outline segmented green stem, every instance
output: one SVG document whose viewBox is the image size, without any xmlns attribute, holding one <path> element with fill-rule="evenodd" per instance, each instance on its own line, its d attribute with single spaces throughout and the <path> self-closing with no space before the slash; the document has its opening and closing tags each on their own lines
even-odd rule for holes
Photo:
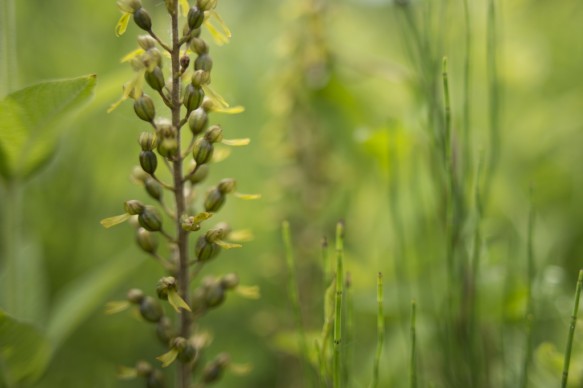
<svg viewBox="0 0 583 388">
<path fill-rule="evenodd" d="M 562 379 L 561 388 L 566 388 L 568 379 L 569 368 L 573 342 L 575 329 L 576 325 L 578 312 L 580 296 L 583 286 L 583 270 L 580 270 L 579 273 L 576 290 L 575 297 L 575 301 L 571 318 L 568 338 L 565 353 L 563 370 L 562 375 Z"/>
<path fill-rule="evenodd" d="M 377 302 L 378 306 L 377 315 L 377 341 L 373 371 L 372 388 L 376 388 L 378 386 L 379 376 L 379 368 L 382 352 L 384 340 L 384 324 L 383 301 L 383 275 L 379 271 L 377 281 Z"/>
<path fill-rule="evenodd" d="M 416 302 L 412 300 L 411 309 L 410 337 L 411 342 L 410 355 L 410 365 L 409 388 L 417 388 L 417 373 L 416 350 Z"/>
<path fill-rule="evenodd" d="M 286 261 L 289 273 L 288 288 L 289 297 L 291 301 L 295 316 L 297 328 L 299 335 L 299 343 L 304 374 L 304 377 L 307 384 L 308 378 L 308 363 L 309 359 L 308 352 L 307 341 L 303 324 L 299 296 L 297 273 L 291 239 L 290 226 L 288 221 L 284 221 L 282 224 L 282 235 L 286 257 Z"/>
<path fill-rule="evenodd" d="M 336 289 L 335 310 L 334 333 L 334 347 L 333 370 L 333 387 L 338 388 L 342 386 L 341 373 L 341 352 L 342 330 L 342 316 L 343 294 L 344 283 L 343 274 L 343 248 L 344 228 L 343 223 L 339 222 L 336 228 Z"/>
</svg>

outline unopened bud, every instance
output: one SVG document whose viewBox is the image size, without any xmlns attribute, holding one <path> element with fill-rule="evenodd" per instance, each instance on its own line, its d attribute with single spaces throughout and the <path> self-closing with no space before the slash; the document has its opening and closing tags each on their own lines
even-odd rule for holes
<svg viewBox="0 0 583 388">
<path fill-rule="evenodd" d="M 156 327 L 156 334 L 158 338 L 164 345 L 168 345 L 169 341 L 175 336 L 175 331 L 172 325 L 171 320 L 167 317 L 162 317 L 158 323 Z"/>
<path fill-rule="evenodd" d="M 195 252 L 197 259 L 201 262 L 205 262 L 209 261 L 218 255 L 221 249 L 217 244 L 208 241 L 205 236 L 201 236 L 197 241 L 195 248 Z"/>
<path fill-rule="evenodd" d="M 138 289 L 130 289 L 127 294 L 127 299 L 130 303 L 134 304 L 138 304 L 142 302 L 145 296 L 142 290 Z"/>
<path fill-rule="evenodd" d="M 157 165 L 157 158 L 156 154 L 152 151 L 141 151 L 139 157 L 140 164 L 143 170 L 148 173 L 152 174 L 156 171 Z"/>
<path fill-rule="evenodd" d="M 153 100 L 149 96 L 144 94 L 138 98 L 134 102 L 134 110 L 137 116 L 141 119 L 148 122 L 153 122 L 155 115 L 156 111 L 155 110 L 155 106 Z"/>
<path fill-rule="evenodd" d="M 153 372 L 153 368 L 152 367 L 148 362 L 144 361 L 139 361 L 138 363 L 137 361 L 135 368 L 138 376 L 144 377 L 149 375 Z"/>
<path fill-rule="evenodd" d="M 125 212 L 131 215 L 138 215 L 144 211 L 145 207 L 143 203 L 137 200 L 129 200 L 124 203 L 124 208 Z"/>
<path fill-rule="evenodd" d="M 209 50 L 209 48 L 206 42 L 202 39 L 198 38 L 194 38 L 193 40 L 192 38 L 190 45 L 190 49 L 198 55 L 208 54 Z"/>
<path fill-rule="evenodd" d="M 175 278 L 171 276 L 167 276 L 169 277 L 164 277 L 159 280 L 157 284 L 156 291 L 159 298 L 163 300 L 167 300 L 168 298 L 168 293 L 173 290 L 176 291 L 176 287 L 177 287 Z"/>
<path fill-rule="evenodd" d="M 193 110 L 189 116 L 188 123 L 190 129 L 193 135 L 197 135 L 201 133 L 206 127 L 208 123 L 208 115 L 205 110 L 201 108 L 196 108 L 198 109 Z"/>
<path fill-rule="evenodd" d="M 156 41 L 156 40 L 149 35 L 140 35 L 137 40 L 139 45 L 142 49 L 146 51 L 152 48 L 156 47 L 157 42 Z"/>
<path fill-rule="evenodd" d="M 207 195 L 204 204 L 205 210 L 208 212 L 217 212 L 224 204 L 226 200 L 226 195 L 217 188 L 213 188 L 207 192 Z"/>
<path fill-rule="evenodd" d="M 159 201 L 162 199 L 163 194 L 163 190 L 161 184 L 150 176 L 148 176 L 144 182 L 145 188 L 148 194 L 153 198 Z"/>
<path fill-rule="evenodd" d="M 182 55 L 184 56 L 180 57 L 180 65 L 183 70 L 183 71 L 187 69 L 190 63 L 190 57 L 187 55 Z"/>
<path fill-rule="evenodd" d="M 202 10 L 204 11 L 208 11 L 213 9 L 216 8 L 217 4 L 217 0 L 197 0 L 197 7 Z"/>
<path fill-rule="evenodd" d="M 157 209 L 151 206 L 146 206 L 143 211 L 139 214 L 138 219 L 140 225 L 147 230 L 152 232 L 161 230 L 162 222 L 161 218 Z"/>
<path fill-rule="evenodd" d="M 151 19 L 149 14 L 144 8 L 140 8 L 135 11 L 133 16 L 134 20 L 134 21 L 138 27 L 146 31 L 151 31 L 152 25 Z"/>
<path fill-rule="evenodd" d="M 213 66 L 213 62 L 211 57 L 208 53 L 204 53 L 204 54 L 198 56 L 196 60 L 195 59 L 194 68 L 196 70 L 202 70 L 206 72 L 210 72 L 211 71 Z"/>
<path fill-rule="evenodd" d="M 212 157 L 214 149 L 213 145 L 209 141 L 204 138 L 199 138 L 195 143 L 193 150 L 193 157 L 197 165 L 202 165 L 210 161 Z"/>
<path fill-rule="evenodd" d="M 236 186 L 236 182 L 234 179 L 230 178 L 226 178 L 222 180 L 221 180 L 217 186 L 217 188 L 221 193 L 226 194 L 231 193 L 235 190 Z"/>
<path fill-rule="evenodd" d="M 223 137 L 223 131 L 221 127 L 217 125 L 213 125 L 206 131 L 205 135 L 205 139 L 207 139 L 210 143 L 214 143 L 222 141 Z"/>
<path fill-rule="evenodd" d="M 239 277 L 234 273 L 230 273 L 223 276 L 220 281 L 222 287 L 226 289 L 232 289 L 236 288 L 239 284 Z"/>
<path fill-rule="evenodd" d="M 185 89 L 183 99 L 183 104 L 186 108 L 188 112 L 192 111 L 198 108 L 202 102 L 204 97 L 204 93 L 202 88 L 194 86 L 193 84 L 188 84 Z"/>
<path fill-rule="evenodd" d="M 148 376 L 147 375 L 146 384 L 146 388 L 164 388 L 165 386 L 163 373 L 160 370 L 156 369 Z"/>
<path fill-rule="evenodd" d="M 190 175 L 189 179 L 192 184 L 197 184 L 205 180 L 208 175 L 209 171 L 209 167 L 207 164 L 199 165 L 197 168 L 195 163 L 196 172 L 195 170 L 194 174 Z"/>
<path fill-rule="evenodd" d="M 203 381 L 208 384 L 218 381 L 221 377 L 224 371 L 230 362 L 230 357 L 227 353 L 222 353 L 217 356 L 217 358 L 206 365 L 203 371 Z"/>
<path fill-rule="evenodd" d="M 150 151 L 156 148 L 156 137 L 153 133 L 149 132 L 142 132 L 140 135 L 139 139 L 139 143 L 143 151 Z"/>
<path fill-rule="evenodd" d="M 152 233 L 141 227 L 137 230 L 136 239 L 137 243 L 143 251 L 147 252 L 152 254 L 156 252 L 158 247 L 158 239 L 156 235 Z"/>
<path fill-rule="evenodd" d="M 192 30 L 199 28 L 202 24 L 204 20 L 204 11 L 195 6 L 191 7 L 189 11 L 187 16 L 188 24 L 189 28 Z"/>
<path fill-rule="evenodd" d="M 178 148 L 178 143 L 176 139 L 174 138 L 165 138 L 159 144 L 157 149 L 160 154 L 161 155 L 165 157 L 175 154 Z"/>
<path fill-rule="evenodd" d="M 147 295 L 141 302 L 139 307 L 141 316 L 147 321 L 156 323 L 161 319 L 163 315 L 163 311 L 161 306 L 158 301 L 153 298 Z"/>
<path fill-rule="evenodd" d="M 165 86 L 165 81 L 162 69 L 158 65 L 151 71 L 146 71 L 144 77 L 149 86 L 156 91 L 161 92 Z"/>
<path fill-rule="evenodd" d="M 216 282 L 206 289 L 205 298 L 205 303 L 208 308 L 213 308 L 217 307 L 223 303 L 226 297 L 224 289 L 219 282 Z"/>
</svg>

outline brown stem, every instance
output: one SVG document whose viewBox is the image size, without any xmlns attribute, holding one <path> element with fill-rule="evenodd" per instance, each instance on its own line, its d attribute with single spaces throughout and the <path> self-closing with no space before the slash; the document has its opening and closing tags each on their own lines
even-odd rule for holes
<svg viewBox="0 0 583 388">
<path fill-rule="evenodd" d="M 173 176 L 175 192 L 176 208 L 176 223 L 179 264 L 178 269 L 178 282 L 179 294 L 188 305 L 189 297 L 188 293 L 189 281 L 188 239 L 188 233 L 181 226 L 181 222 L 182 216 L 185 212 L 185 206 L 184 183 L 182 179 L 182 162 L 180 146 L 180 130 L 177 130 L 177 137 L 178 149 L 176 153 L 177 157 L 173 162 Z M 171 92 L 172 114 L 172 124 L 178 129 L 180 125 L 180 65 L 179 61 L 180 53 L 180 48 L 178 22 L 178 2 L 175 2 L 173 12 L 171 12 L 172 34 L 172 48 L 171 52 L 172 74 L 172 88 Z M 177 367 L 177 386 L 181 388 L 189 388 L 191 384 L 191 371 L 188 363 L 179 363 Z M 191 328 L 192 322 L 190 313 L 185 310 L 181 310 L 180 325 L 180 336 L 187 339 L 191 337 Z"/>
</svg>

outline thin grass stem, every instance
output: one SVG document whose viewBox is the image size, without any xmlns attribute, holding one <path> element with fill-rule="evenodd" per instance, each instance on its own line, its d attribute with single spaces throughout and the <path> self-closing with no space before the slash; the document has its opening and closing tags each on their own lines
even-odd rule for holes
<svg viewBox="0 0 583 388">
<path fill-rule="evenodd" d="M 341 377 L 342 373 L 341 368 L 341 352 L 342 330 L 342 318 L 343 296 L 344 283 L 343 276 L 343 249 L 344 227 L 343 222 L 338 222 L 336 229 L 336 286 L 335 309 L 334 332 L 334 347 L 333 370 L 333 387 L 338 388 L 342 386 L 342 382 Z"/>
<path fill-rule="evenodd" d="M 579 305 L 580 296 L 583 286 L 583 270 L 580 270 L 579 272 L 575 296 L 575 301 L 571 318 L 569 331 L 565 353 L 563 370 L 562 375 L 562 379 L 561 388 L 565 388 L 567 387 L 569 368 L 573 342 L 575 329 L 576 325 Z"/>
<path fill-rule="evenodd" d="M 282 224 L 282 235 L 286 257 L 286 261 L 289 273 L 288 290 L 289 295 L 292 305 L 294 311 L 299 338 L 299 343 L 302 366 L 305 381 L 308 382 L 308 362 L 309 364 L 307 341 L 303 324 L 299 296 L 297 273 L 291 240 L 290 226 L 288 221 L 284 221 Z"/>
<path fill-rule="evenodd" d="M 379 271 L 377 281 L 377 302 L 378 306 L 377 313 L 377 340 L 375 356 L 373 368 L 373 375 L 371 387 L 374 388 L 378 387 L 379 377 L 379 369 L 383 346 L 384 340 L 384 327 L 383 298 L 383 275 Z"/>
<path fill-rule="evenodd" d="M 409 388 L 417 388 L 417 377 L 416 342 L 416 302 L 412 300 L 411 307 L 410 335 L 411 346 L 410 351 L 410 363 L 409 370 L 410 368 L 409 383 Z"/>
</svg>

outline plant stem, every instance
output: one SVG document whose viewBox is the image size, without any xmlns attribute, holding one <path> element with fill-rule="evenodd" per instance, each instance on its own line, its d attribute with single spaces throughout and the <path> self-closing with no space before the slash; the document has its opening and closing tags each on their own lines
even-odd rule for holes
<svg viewBox="0 0 583 388">
<path fill-rule="evenodd" d="M 412 300 L 411 309 L 411 316 L 410 333 L 411 339 L 410 362 L 410 374 L 409 383 L 410 388 L 417 388 L 417 383 L 416 346 L 416 302 Z"/>
<path fill-rule="evenodd" d="M 574 335 L 577 319 L 579 304 L 580 296 L 583 286 L 583 270 L 580 270 L 579 272 L 575 296 L 575 301 L 571 318 L 569 332 L 565 354 L 562 378 L 561 388 L 566 388 L 567 386 L 568 377 L 570 360 L 573 342 Z"/>
<path fill-rule="evenodd" d="M 299 343 L 304 375 L 304 379 L 308 381 L 308 367 L 309 363 L 307 341 L 304 328 L 303 326 L 298 286 L 297 275 L 294 256 L 292 247 L 289 221 L 284 221 L 282 224 L 282 237 L 286 254 L 286 258 L 289 274 L 288 292 L 294 310 L 297 328 L 299 335 Z"/>
<path fill-rule="evenodd" d="M 344 227 L 342 222 L 338 222 L 336 229 L 336 288 L 335 309 L 334 332 L 334 348 L 333 371 L 333 387 L 338 388 L 342 386 L 341 373 L 341 354 L 342 324 L 342 308 L 344 283 L 343 274 L 343 243 Z"/>
<path fill-rule="evenodd" d="M 532 293 L 532 289 L 534 281 L 535 271 L 533 247 L 533 234 L 535 217 L 533 199 L 533 190 L 531 187 L 530 192 L 530 205 L 527 229 L 527 273 L 528 277 L 527 282 L 527 310 L 525 319 L 527 327 L 526 338 L 526 349 L 523 361 L 520 386 L 523 388 L 527 388 L 528 378 L 528 370 L 532 355 L 532 328 L 535 315 L 534 312 L 534 303 Z"/>
<path fill-rule="evenodd" d="M 377 281 L 377 301 L 378 305 L 377 316 L 377 343 L 374 363 L 373 370 L 373 379 L 371 384 L 372 388 L 376 388 L 378 386 L 379 376 L 379 367 L 382 351 L 384 339 L 384 324 L 383 301 L 383 275 L 379 271 Z"/>
<path fill-rule="evenodd" d="M 177 129 L 177 140 L 178 148 L 175 153 L 176 157 L 173 161 L 173 172 L 174 190 L 176 206 L 176 224 L 177 246 L 179 258 L 178 280 L 179 294 L 188 305 L 189 301 L 189 295 L 188 291 L 190 282 L 189 275 L 188 240 L 188 233 L 181 227 L 181 219 L 185 211 L 185 207 L 184 184 L 182 174 L 181 139 L 180 138 L 180 112 L 181 108 L 180 99 L 180 51 L 178 21 L 178 2 L 175 2 L 173 12 L 171 12 L 171 25 L 172 43 L 171 58 L 172 80 L 171 101 L 172 109 L 172 125 Z M 177 383 L 180 388 L 188 388 L 191 384 L 191 371 L 189 363 L 179 363 L 177 369 Z M 190 338 L 191 332 L 192 318 L 190 312 L 182 309 L 180 320 L 180 336 L 186 339 Z"/>
</svg>

